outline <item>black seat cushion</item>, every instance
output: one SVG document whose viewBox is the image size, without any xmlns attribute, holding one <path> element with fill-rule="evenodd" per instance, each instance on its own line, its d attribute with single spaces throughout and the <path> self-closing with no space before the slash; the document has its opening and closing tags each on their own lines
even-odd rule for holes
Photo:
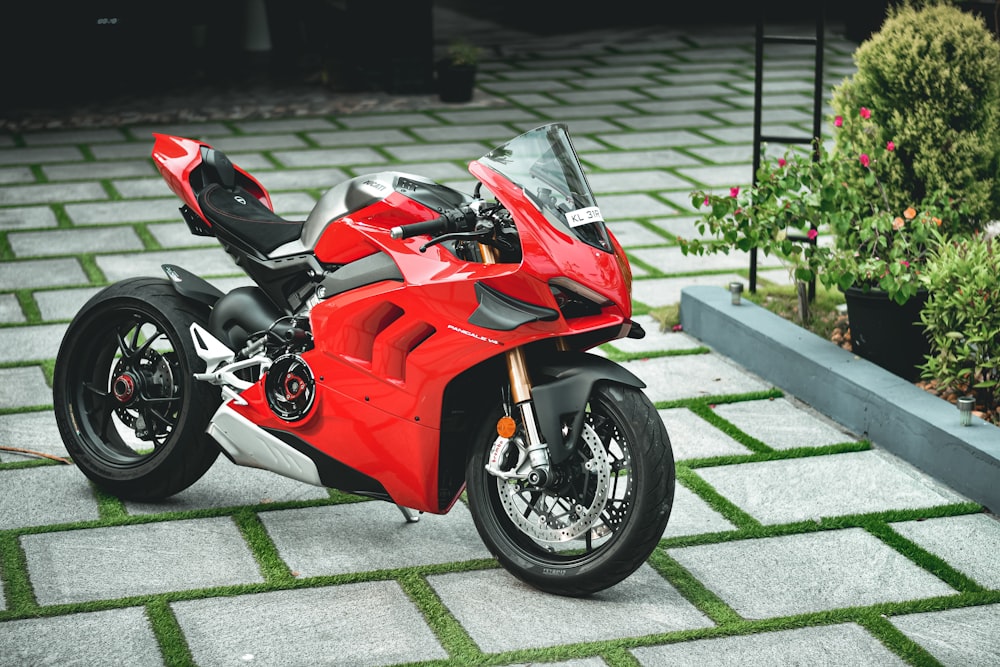
<svg viewBox="0 0 1000 667">
<path fill-rule="evenodd" d="M 199 205 L 211 224 L 219 226 L 227 235 L 238 238 L 254 249 L 266 255 L 282 245 L 299 238 L 304 223 L 285 220 L 271 211 L 254 196 L 241 187 L 229 190 L 217 184 L 211 184 L 199 195 Z"/>
</svg>

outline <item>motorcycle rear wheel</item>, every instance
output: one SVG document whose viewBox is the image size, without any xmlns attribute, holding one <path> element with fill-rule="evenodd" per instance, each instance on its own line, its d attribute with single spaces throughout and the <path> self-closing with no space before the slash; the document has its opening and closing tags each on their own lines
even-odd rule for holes
<svg viewBox="0 0 1000 667">
<path fill-rule="evenodd" d="M 53 400 L 57 425 L 69 455 L 82 472 L 100 488 L 120 498 L 143 501 L 158 500 L 177 493 L 200 479 L 216 460 L 220 448 L 204 430 L 222 398 L 216 388 L 195 380 L 191 374 L 204 369 L 204 363 L 197 355 L 188 329 L 194 321 L 204 326 L 208 310 L 179 296 L 168 281 L 155 278 L 132 278 L 110 285 L 88 301 L 70 324 L 59 349 L 54 369 Z"/>
<path fill-rule="evenodd" d="M 657 546 L 669 519 L 675 488 L 674 460 L 667 432 L 652 403 L 639 389 L 619 384 L 598 383 L 591 392 L 583 434 L 569 459 L 556 467 L 557 483 L 541 492 L 524 481 L 504 480 L 485 470 L 496 436 L 496 421 L 487 420 L 467 463 L 467 498 L 475 524 L 487 548 L 511 574 L 542 591 L 580 598 L 620 583 L 642 565 Z"/>
</svg>

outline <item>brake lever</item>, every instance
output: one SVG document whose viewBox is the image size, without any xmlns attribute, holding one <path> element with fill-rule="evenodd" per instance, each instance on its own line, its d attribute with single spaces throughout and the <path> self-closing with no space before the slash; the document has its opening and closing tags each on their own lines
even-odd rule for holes
<svg viewBox="0 0 1000 667">
<path fill-rule="evenodd" d="M 467 232 L 457 232 L 445 234 L 432 239 L 420 247 L 419 250 L 422 254 L 430 247 L 449 240 L 466 239 L 477 239 L 481 237 L 489 236 L 493 230 L 491 227 Z"/>
</svg>

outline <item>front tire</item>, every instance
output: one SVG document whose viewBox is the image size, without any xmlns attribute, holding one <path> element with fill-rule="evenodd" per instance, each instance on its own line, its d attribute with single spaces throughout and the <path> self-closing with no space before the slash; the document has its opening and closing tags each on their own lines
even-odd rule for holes
<svg viewBox="0 0 1000 667">
<path fill-rule="evenodd" d="M 53 387 L 54 414 L 64 443 L 76 466 L 100 488 L 123 499 L 146 501 L 162 499 L 185 489 L 205 474 L 217 457 L 220 449 L 204 430 L 222 399 L 215 388 L 194 379 L 192 373 L 204 370 L 204 363 L 197 355 L 189 331 L 191 323 L 206 324 L 207 309 L 180 296 L 168 281 L 155 278 L 133 278 L 110 285 L 87 302 L 68 327 L 56 358 Z"/>
<path fill-rule="evenodd" d="M 556 467 L 557 481 L 544 491 L 530 486 L 526 480 L 506 480 L 488 473 L 486 468 L 496 436 L 496 420 L 487 420 L 470 455 L 467 470 L 468 502 L 475 524 L 486 546 L 511 574 L 541 590 L 559 595 L 584 596 L 616 585 L 638 569 L 656 547 L 666 527 L 672 506 L 675 486 L 674 461 L 668 435 L 652 403 L 639 389 L 621 384 L 598 383 L 591 392 L 582 435 L 569 459 Z"/>
</svg>

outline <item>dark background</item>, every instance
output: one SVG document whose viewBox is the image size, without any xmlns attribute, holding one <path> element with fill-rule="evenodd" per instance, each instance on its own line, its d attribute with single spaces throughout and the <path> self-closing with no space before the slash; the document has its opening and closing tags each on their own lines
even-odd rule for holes
<svg viewBox="0 0 1000 667">
<path fill-rule="evenodd" d="M 1 109 L 79 104 L 113 95 L 140 95 L 177 86 L 247 83 L 259 80 L 309 82 L 342 91 L 380 90 L 398 94 L 431 92 L 435 51 L 446 38 L 432 21 L 433 2 L 469 15 L 539 35 L 656 24 L 669 26 L 753 24 L 761 11 L 768 21 L 813 21 L 819 3 L 790 0 L 703 0 L 693 3 L 622 0 L 594 5 L 573 0 L 265 0 L 272 49 L 265 54 L 244 50 L 245 0 L 174 0 L 165 4 L 131 0 L 44 1 L 5 3 L 0 39 Z M 843 0 L 825 3 L 827 20 L 842 25 L 848 37 L 859 43 L 881 24 L 889 0 Z M 968 3 L 993 20 L 994 1 Z"/>
</svg>

